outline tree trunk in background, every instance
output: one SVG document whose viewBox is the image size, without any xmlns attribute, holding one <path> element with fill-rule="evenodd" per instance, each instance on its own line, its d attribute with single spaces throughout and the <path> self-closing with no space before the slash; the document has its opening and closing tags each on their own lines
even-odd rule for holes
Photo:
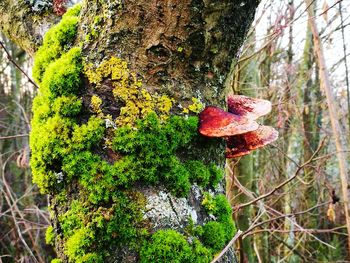
<svg viewBox="0 0 350 263">
<path fill-rule="evenodd" d="M 330 83 L 329 79 L 329 75 L 325 61 L 322 44 L 319 35 L 317 27 L 312 12 L 310 8 L 308 8 L 308 13 L 311 30 L 313 34 L 316 56 L 318 60 L 320 75 L 321 84 L 320 87 L 324 92 L 326 96 L 329 113 L 332 127 L 333 135 L 336 147 L 337 153 L 337 157 L 339 164 L 339 173 L 341 181 L 343 203 L 347 229 L 348 235 L 348 255 L 350 255 L 350 221 L 349 208 L 348 185 L 348 178 L 346 160 L 346 156 L 344 144 L 344 140 L 342 140 L 342 133 L 338 115 L 337 105 L 335 101 L 332 89 Z M 310 4 L 310 0 L 304 0 L 307 6 Z"/>
<path fill-rule="evenodd" d="M 256 95 L 253 86 L 259 86 L 258 82 L 258 69 L 257 64 L 253 61 L 246 61 L 242 62 L 238 62 L 234 71 L 234 82 L 232 88 L 234 94 L 256 97 Z M 254 155 L 252 154 L 241 158 L 237 164 L 237 160 L 233 160 L 228 163 L 234 173 L 230 175 L 236 178 L 243 187 L 252 190 L 256 181 L 253 167 Z M 253 236 L 249 236 L 244 239 L 240 239 L 239 248 L 239 256 L 240 262 L 255 262 L 257 257 L 254 255 Z M 247 230 L 250 225 L 250 219 L 253 218 L 253 207 L 248 206 L 243 208 L 234 215 L 237 228 L 243 231 Z M 234 206 L 243 203 L 247 203 L 250 199 L 241 190 L 233 186 L 231 195 L 235 198 L 231 200 Z M 249 56 L 255 52 L 253 45 L 245 48 L 247 50 L 244 54 L 244 56 Z M 247 43 L 255 43 L 255 32 L 251 31 Z M 260 246 L 259 249 L 264 250 Z"/>
<path fill-rule="evenodd" d="M 286 110 L 288 116 L 284 121 L 284 128 L 281 135 L 283 136 L 284 140 L 282 151 L 286 153 L 288 157 L 291 156 L 293 149 L 293 144 L 295 137 L 295 130 L 293 116 L 290 106 L 291 96 L 293 81 L 293 22 L 289 26 L 289 37 L 287 57 L 287 77 L 286 84 L 284 88 L 284 93 L 283 100 Z M 294 247 L 295 243 L 294 226 L 291 218 L 287 217 L 284 222 L 284 229 L 287 231 L 283 241 L 289 246 L 284 246 L 283 252 L 284 260 L 294 262 L 293 254 L 290 253 L 290 247 Z M 290 183 L 283 187 L 285 192 L 283 208 L 284 214 L 290 214 L 292 211 L 292 202 L 293 198 L 291 195 L 292 191 Z M 293 174 L 293 165 L 288 158 L 284 156 L 281 167 L 281 171 L 285 173 L 286 180 L 290 178 Z M 293 21 L 295 9 L 293 1 L 289 1 L 289 21 Z"/>
<path fill-rule="evenodd" d="M 51 213 L 53 225 L 47 236 L 54 240 L 58 258 L 65 262 L 151 262 L 147 258 L 166 250 L 176 251 L 178 246 L 182 248 L 180 261 L 193 261 L 193 256 L 197 256 L 205 262 L 209 261 L 208 254 L 223 248 L 222 240 L 228 241 L 227 232 L 219 220 L 231 220 L 224 215 L 229 212 L 218 195 L 206 194 L 223 192 L 223 188 L 216 188 L 206 185 L 201 188 L 195 185 L 187 190 L 186 178 L 201 167 L 213 177 L 217 168 L 204 167 L 223 167 L 224 156 L 221 142 L 191 135 L 194 141 L 180 147 L 173 156 L 156 152 L 160 145 L 174 147 L 171 143 L 183 140 L 181 133 L 174 137 L 190 119 L 186 115 L 197 115 L 200 110 L 200 103 L 224 106 L 225 93 L 232 83 L 231 72 L 233 62 L 251 23 L 259 1 L 201 1 L 193 0 L 145 1 L 89 1 L 83 2 L 78 25 L 78 34 L 75 42 L 58 47 L 61 53 L 53 59 L 66 59 L 75 49 L 71 46 L 82 47 L 82 59 L 84 67 L 84 86 L 76 93 L 82 103 L 80 114 L 66 113 L 60 119 L 65 123 L 53 129 L 52 125 L 60 125 L 55 118 L 64 111 L 64 103 L 59 104 L 58 99 L 72 98 L 68 90 L 70 83 L 63 85 L 53 81 L 56 75 L 67 69 L 63 67 L 48 71 L 59 63 L 52 62 L 43 68 L 43 79 L 39 79 L 41 92 L 34 115 L 35 120 L 42 123 L 34 128 L 31 143 L 34 147 L 33 156 L 40 150 L 52 152 L 46 157 L 35 155 L 34 175 L 42 191 L 51 194 Z M 56 17 L 44 16 L 40 27 L 36 27 L 39 21 L 35 3 L 8 1 L 0 6 L 0 18 L 8 12 L 14 19 L 0 20 L 3 31 L 32 53 L 37 47 L 37 40 L 32 36 L 42 36 L 42 25 L 51 23 Z M 143 129 L 154 132 L 155 127 L 163 127 L 153 139 L 171 137 L 152 145 L 138 132 Z M 170 113 L 162 120 L 166 124 L 159 124 L 147 119 L 146 112 L 153 111 Z M 113 137 L 115 132 L 122 134 L 123 130 L 140 138 L 136 141 L 122 137 Z M 139 169 L 156 177 L 145 179 L 146 175 L 131 171 L 136 163 L 141 163 Z M 234 262 L 234 255 L 231 250 L 222 258 L 222 262 Z M 91 120 L 106 121 L 107 131 L 101 133 L 101 127 Z M 202 239 L 207 248 L 201 247 L 195 237 L 207 235 L 210 239 Z M 41 117 L 43 103 L 52 103 L 46 110 L 48 115 Z M 126 143 L 131 142 L 141 146 L 137 151 Z M 7 29 L 14 25 L 20 25 L 17 33 Z M 102 135 L 104 139 L 95 144 L 91 142 Z M 117 121 L 117 128 L 114 132 L 111 121 Z M 173 229 L 179 232 L 162 232 L 161 229 Z M 23 21 L 22 12 L 26 12 L 28 21 Z M 109 171 L 117 168 L 118 177 Z M 193 182 L 200 183 L 200 173 Z M 161 156 L 157 163 L 153 162 L 157 155 Z M 44 157 L 40 167 L 36 161 Z M 164 125 L 173 131 L 167 134 Z M 189 245 L 182 235 L 189 236 Z M 44 175 L 39 174 L 40 169 L 45 169 Z M 76 18 L 68 16 L 69 23 Z M 72 63 L 65 65 L 69 71 Z M 125 142 L 113 143 L 124 138 Z M 216 215 L 214 222 L 210 214 Z"/>
<path fill-rule="evenodd" d="M 252 189 L 254 177 L 253 166 L 253 155 L 242 157 L 242 158 L 239 162 L 234 168 L 234 174 L 231 176 L 235 176 L 242 186 L 246 187 L 248 189 Z M 248 237 L 243 240 L 240 240 L 240 262 L 253 262 L 255 259 L 253 249 L 253 237 Z M 244 231 L 248 229 L 250 224 L 250 220 L 252 217 L 252 209 L 251 205 L 246 207 L 241 209 L 235 217 L 235 221 L 238 228 Z M 233 195 L 237 197 L 232 201 L 236 204 L 246 203 L 249 199 L 245 194 L 237 190 L 233 192 Z"/>
</svg>

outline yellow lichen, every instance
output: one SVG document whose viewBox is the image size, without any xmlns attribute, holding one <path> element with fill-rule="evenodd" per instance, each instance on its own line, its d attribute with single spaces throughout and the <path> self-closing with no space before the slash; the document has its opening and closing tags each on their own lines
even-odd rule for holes
<svg viewBox="0 0 350 263">
<path fill-rule="evenodd" d="M 173 104 L 174 100 L 165 95 L 152 94 L 146 89 L 142 87 L 142 82 L 138 79 L 134 73 L 130 72 L 127 66 L 127 62 L 119 58 L 113 57 L 108 60 L 105 60 L 95 69 L 92 64 L 84 65 L 84 71 L 90 83 L 94 84 L 98 87 L 101 82 L 108 77 L 112 82 L 113 88 L 113 94 L 116 101 L 122 101 L 125 105 L 120 110 L 120 114 L 115 121 L 118 126 L 128 125 L 133 126 L 136 120 L 145 118 L 148 115 L 153 112 L 157 113 L 161 121 L 165 121 L 168 117 Z M 93 100 L 92 102 L 92 108 L 93 106 Z"/>
<path fill-rule="evenodd" d="M 188 107 L 189 110 L 195 113 L 199 113 L 204 107 L 204 106 L 200 101 L 199 99 L 193 97 L 192 100 L 193 103 L 190 105 Z"/>
<path fill-rule="evenodd" d="M 164 95 L 162 95 L 158 100 L 158 107 L 161 112 L 167 114 L 169 114 L 170 110 L 171 109 L 173 105 L 174 99 L 172 99 Z"/>
<path fill-rule="evenodd" d="M 192 97 L 192 104 L 191 104 L 187 107 L 183 108 L 183 111 L 181 111 L 185 114 L 189 114 L 190 112 L 190 111 L 197 114 L 201 112 L 204 107 L 204 105 L 199 99 Z"/>
<path fill-rule="evenodd" d="M 103 79 L 104 78 L 110 77 L 112 80 L 116 80 L 127 81 L 129 77 L 129 74 L 126 62 L 119 58 L 113 57 L 109 58 L 111 59 L 103 61 L 95 70 L 91 63 L 89 64 L 84 65 L 84 70 L 85 74 L 88 78 L 89 82 L 95 84 L 99 84 Z"/>
<path fill-rule="evenodd" d="M 102 113 L 101 106 L 102 102 L 101 98 L 97 97 L 99 96 L 93 95 L 91 98 L 91 106 L 94 112 L 99 115 Z"/>
</svg>

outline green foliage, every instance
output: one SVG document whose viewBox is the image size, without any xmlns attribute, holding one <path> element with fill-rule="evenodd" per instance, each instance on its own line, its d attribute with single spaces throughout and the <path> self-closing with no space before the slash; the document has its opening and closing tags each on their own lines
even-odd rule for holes
<svg viewBox="0 0 350 263">
<path fill-rule="evenodd" d="M 342 262 L 342 259 L 346 258 L 346 252 L 345 254 L 343 249 L 342 251 L 342 247 L 346 246 L 346 239 L 341 240 L 338 236 L 334 235 L 333 236 L 329 236 L 325 241 L 329 243 L 331 246 L 335 247 L 335 249 L 324 245 L 317 242 L 314 246 L 316 251 L 318 252 L 316 258 L 317 262 Z"/>
<path fill-rule="evenodd" d="M 81 77 L 80 75 L 82 70 L 81 53 L 81 49 L 78 47 L 74 47 L 64 54 L 58 59 L 53 62 L 47 67 L 43 76 L 41 87 L 41 92 L 46 93 L 51 98 L 55 98 L 61 96 L 66 96 L 71 95 L 77 93 L 81 84 Z"/>
<path fill-rule="evenodd" d="M 223 248 L 227 240 L 226 237 L 225 230 L 224 226 L 220 223 L 215 221 L 211 221 L 209 222 L 203 226 L 203 231 L 202 240 L 204 244 L 212 249 L 216 252 Z"/>
<path fill-rule="evenodd" d="M 73 235 L 68 238 L 65 244 L 65 254 L 68 256 L 69 262 L 83 262 L 82 259 L 86 253 L 86 249 L 90 247 L 94 241 L 94 234 L 92 230 L 86 227 L 84 227 L 77 230 L 75 230 Z"/>
<path fill-rule="evenodd" d="M 191 179 L 192 181 L 196 181 L 199 185 L 203 186 L 207 186 L 209 184 L 211 175 L 210 171 L 206 165 L 204 165 L 204 163 L 200 161 L 195 161 L 194 160 L 186 162 L 186 167 L 188 171 L 192 171 L 191 175 Z"/>
<path fill-rule="evenodd" d="M 59 216 L 59 220 L 61 223 L 61 227 L 64 237 L 68 237 L 72 236 L 74 230 L 82 228 L 84 225 L 84 218 L 88 210 L 82 203 L 77 200 L 73 200 L 71 203 L 70 208 L 67 212 Z"/>
<path fill-rule="evenodd" d="M 72 138 L 72 147 L 76 150 L 88 150 L 92 148 L 90 147 L 97 145 L 99 142 L 103 137 L 105 129 L 103 126 L 104 122 L 100 118 L 93 116 L 92 116 L 86 124 L 78 125 L 75 126 L 73 131 Z"/>
<path fill-rule="evenodd" d="M 213 186 L 215 186 L 221 182 L 224 177 L 224 173 L 223 169 L 214 164 L 211 164 L 209 167 L 210 172 L 211 176 L 211 182 Z"/>
<path fill-rule="evenodd" d="M 55 232 L 53 227 L 51 226 L 49 226 L 46 231 L 45 236 L 46 245 L 47 244 L 53 245 L 54 244 L 55 236 Z"/>
<path fill-rule="evenodd" d="M 66 154 L 72 126 L 74 122 L 69 119 L 62 118 L 56 115 L 47 119 L 46 122 L 41 122 L 37 120 L 37 116 L 35 114 L 32 123 L 32 130 L 30 138 L 30 146 L 32 150 L 31 164 L 33 175 L 33 182 L 39 185 L 41 193 L 47 193 L 48 189 L 54 189 L 59 180 L 60 165 L 62 156 Z"/>
<path fill-rule="evenodd" d="M 104 262 L 102 256 L 97 254 L 98 253 L 87 253 L 83 255 L 83 256 L 76 260 L 77 263 L 102 263 Z"/>
<path fill-rule="evenodd" d="M 62 263 L 62 260 L 56 258 L 52 260 L 51 259 L 51 263 Z"/>
<path fill-rule="evenodd" d="M 33 101 L 33 105 L 32 110 L 34 114 L 34 116 L 32 120 L 32 123 L 35 123 L 35 125 L 39 125 L 43 123 L 51 116 L 52 116 L 52 111 L 51 106 L 43 95 L 40 94 L 36 96 Z"/>
<path fill-rule="evenodd" d="M 215 252 L 221 249 L 231 239 L 233 235 L 236 230 L 232 217 L 232 209 L 230 205 L 225 196 L 221 194 L 214 196 L 208 193 L 205 193 L 202 203 L 207 212 L 212 214 L 216 217 L 216 221 L 211 221 L 204 225 L 201 229 L 197 230 L 204 244 L 211 248 Z"/>
<path fill-rule="evenodd" d="M 53 111 L 63 117 L 73 117 L 79 114 L 81 110 L 82 104 L 81 100 L 79 99 L 75 96 L 63 96 L 56 99 L 53 104 Z"/>
<path fill-rule="evenodd" d="M 211 249 L 206 248 L 198 239 L 194 239 L 193 241 L 192 248 L 192 261 L 190 262 L 203 263 L 210 262 L 212 259 L 212 254 L 210 250 Z"/>
<path fill-rule="evenodd" d="M 204 247 L 201 244 L 198 240 L 194 240 L 192 245 L 188 243 L 185 237 L 181 234 L 174 230 L 160 230 L 153 234 L 149 243 L 146 242 L 143 246 L 140 253 L 140 262 L 144 263 L 153 262 L 157 262 L 161 263 L 166 262 L 176 263 L 187 262 L 210 262 L 211 257 L 211 253 Z"/>
<path fill-rule="evenodd" d="M 77 27 L 79 20 L 77 16 L 79 15 L 81 6 L 77 4 L 76 6 L 68 10 L 59 23 L 51 28 L 45 35 L 42 46 L 38 50 L 35 56 L 35 60 L 33 68 L 33 76 L 35 80 L 39 83 L 41 83 L 43 75 L 45 71 L 49 64 L 60 57 L 70 46 L 74 40 L 77 32 Z"/>
<path fill-rule="evenodd" d="M 186 196 L 193 181 L 203 186 L 212 185 L 212 178 L 216 182 L 218 176 L 212 165 L 207 166 L 202 162 L 197 160 L 189 161 L 185 163 L 181 162 L 178 156 L 180 151 L 185 151 L 188 144 L 197 136 L 198 117 L 190 117 L 187 119 L 181 117 L 175 116 L 170 117 L 166 122 L 161 123 L 155 113 L 151 113 L 144 119 L 136 121 L 136 127 L 125 126 L 117 129 L 114 137 L 113 146 L 115 150 L 123 154 L 127 154 L 127 157 L 123 158 L 117 166 L 119 170 L 124 176 L 133 180 L 140 179 L 152 184 L 162 182 L 177 196 Z M 128 165 L 122 165 L 124 160 Z"/>
<path fill-rule="evenodd" d="M 142 216 L 141 209 L 144 205 L 143 197 L 138 193 L 115 191 L 117 192 L 110 193 L 112 197 L 113 203 L 110 207 L 95 206 L 87 202 L 83 203 L 78 200 L 74 200 L 70 205 L 70 209 L 65 213 L 59 217 L 59 220 L 65 242 L 65 253 L 69 258 L 71 262 L 89 262 L 88 259 L 92 261 L 94 258 L 98 262 L 103 262 L 103 257 L 107 255 L 111 247 L 122 245 L 137 246 L 136 240 L 138 240 L 142 234 L 140 230 L 136 227 L 142 220 Z"/>
<path fill-rule="evenodd" d="M 63 19 L 67 18 L 65 17 L 70 17 L 74 16 L 78 17 L 80 14 L 81 8 L 81 4 L 77 4 L 67 10 L 65 14 L 63 15 Z"/>
<path fill-rule="evenodd" d="M 80 82 L 80 76 L 82 68 L 81 63 L 81 49 L 76 47 L 70 48 L 75 38 L 77 28 L 80 6 L 75 6 L 66 13 L 60 22 L 46 33 L 43 44 L 39 49 L 35 58 L 35 64 L 33 70 L 33 75 L 38 82 L 42 82 L 40 85 L 40 94 L 34 99 L 33 108 L 32 131 L 30 137 L 30 146 L 32 150 L 31 165 L 33 173 L 33 181 L 37 183 L 42 193 L 57 192 L 64 183 L 65 176 L 61 170 L 62 160 L 71 150 L 71 136 L 76 123 L 74 119 L 68 118 L 79 114 L 81 107 L 81 101 L 73 95 L 77 92 Z"/>
</svg>

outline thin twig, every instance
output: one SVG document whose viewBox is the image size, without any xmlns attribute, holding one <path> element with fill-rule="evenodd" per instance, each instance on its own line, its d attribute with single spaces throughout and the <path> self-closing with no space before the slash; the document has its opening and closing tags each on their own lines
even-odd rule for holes
<svg viewBox="0 0 350 263">
<path fill-rule="evenodd" d="M 240 205 L 235 208 L 235 212 L 239 210 L 244 207 L 248 206 L 255 203 L 260 200 L 265 198 L 275 193 L 276 191 L 284 186 L 296 178 L 299 173 L 304 167 L 312 162 L 315 156 L 316 156 L 323 146 L 325 140 L 323 140 L 318 147 L 309 160 L 307 160 L 304 164 L 300 165 L 298 165 L 298 168 L 294 175 L 277 186 L 269 192 L 265 194 L 260 196 L 255 199 L 248 202 Z"/>
<path fill-rule="evenodd" d="M 240 230 L 239 229 L 231 240 L 227 245 L 214 260 L 211 261 L 211 263 L 214 263 L 218 261 L 227 251 L 235 242 L 241 235 L 244 232 Z"/>
<path fill-rule="evenodd" d="M 7 49 L 2 41 L 0 41 L 0 45 L 5 52 L 9 61 L 15 65 L 15 67 L 16 67 L 25 75 L 29 82 L 33 84 L 33 86 L 39 89 L 38 85 L 31 79 L 28 75 L 16 62 L 12 57 L 8 50 Z"/>
<path fill-rule="evenodd" d="M 337 230 L 346 229 L 346 225 L 342 226 L 329 229 L 296 229 L 290 230 L 276 229 L 266 228 L 253 231 L 247 234 L 247 236 L 250 235 L 254 235 L 259 233 L 266 232 L 273 233 L 271 232 L 284 233 L 296 232 L 309 233 L 313 233 L 317 234 L 322 233 L 332 233 L 340 235 L 347 236 L 347 234 L 346 233 L 337 231 Z"/>
<path fill-rule="evenodd" d="M 0 159 L 1 169 L 2 182 L 5 187 L 6 188 L 2 190 L 4 193 L 5 199 L 9 206 L 11 206 L 11 203 L 14 203 L 10 188 L 7 183 L 5 177 L 5 169 L 7 162 L 10 158 L 8 158 L 4 163 L 1 157 Z M 39 262 L 37 258 L 35 256 L 33 252 L 30 247 L 29 247 L 22 234 L 22 231 L 16 219 L 15 211 L 13 211 L 17 209 L 11 209 L 11 213 L 16 230 L 17 230 L 18 236 L 24 246 L 32 258 L 34 262 Z M 21 216 L 20 212 L 18 214 Z"/>
<path fill-rule="evenodd" d="M 16 135 L 6 136 L 0 137 L 0 140 L 12 139 L 22 137 L 26 137 L 30 135 L 28 134 L 20 134 Z"/>
<path fill-rule="evenodd" d="M 328 201 L 317 205 L 306 210 L 294 213 L 286 214 L 263 221 L 255 225 L 251 225 L 246 231 L 244 231 L 242 235 L 243 237 L 244 238 L 249 235 L 250 235 L 249 232 L 254 229 L 264 224 L 270 223 L 270 222 L 274 221 L 288 217 L 292 217 L 304 214 L 309 212 L 313 210 L 322 206 L 328 205 L 332 201 Z"/>
</svg>

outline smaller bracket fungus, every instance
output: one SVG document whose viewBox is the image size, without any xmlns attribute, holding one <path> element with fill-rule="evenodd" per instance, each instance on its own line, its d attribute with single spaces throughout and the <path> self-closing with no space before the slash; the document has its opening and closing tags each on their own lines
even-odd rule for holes
<svg viewBox="0 0 350 263">
<path fill-rule="evenodd" d="M 234 114 L 242 116 L 250 120 L 255 120 L 258 118 L 267 114 L 271 111 L 271 102 L 261 99 L 251 98 L 246 96 L 240 95 L 229 95 L 227 101 L 228 107 L 228 111 Z"/>
<path fill-rule="evenodd" d="M 227 142 L 226 152 L 225 154 L 226 158 L 233 158 L 249 154 L 253 150 L 260 148 L 278 139 L 278 132 L 273 128 L 269 126 L 260 126 L 257 130 L 249 132 L 239 135 L 228 137 Z"/>
<path fill-rule="evenodd" d="M 199 133 L 208 137 L 224 137 L 227 141 L 227 145 L 225 154 L 226 158 L 233 158 L 243 156 L 249 154 L 253 150 L 260 148 L 278 139 L 278 133 L 274 128 L 267 126 L 260 126 L 255 120 L 258 118 L 267 114 L 271 111 L 271 104 L 268 100 L 257 99 L 239 95 L 229 95 L 227 100 L 229 113 L 215 106 L 208 106 L 199 115 L 200 120 Z"/>
<path fill-rule="evenodd" d="M 225 111 L 217 107 L 213 106 L 208 106 L 199 114 L 200 122 L 199 132 L 203 135 L 209 137 L 224 137 L 236 135 L 246 133 L 258 129 L 259 125 L 255 121 L 251 121 L 246 118 L 239 115 L 233 114 Z"/>
</svg>

